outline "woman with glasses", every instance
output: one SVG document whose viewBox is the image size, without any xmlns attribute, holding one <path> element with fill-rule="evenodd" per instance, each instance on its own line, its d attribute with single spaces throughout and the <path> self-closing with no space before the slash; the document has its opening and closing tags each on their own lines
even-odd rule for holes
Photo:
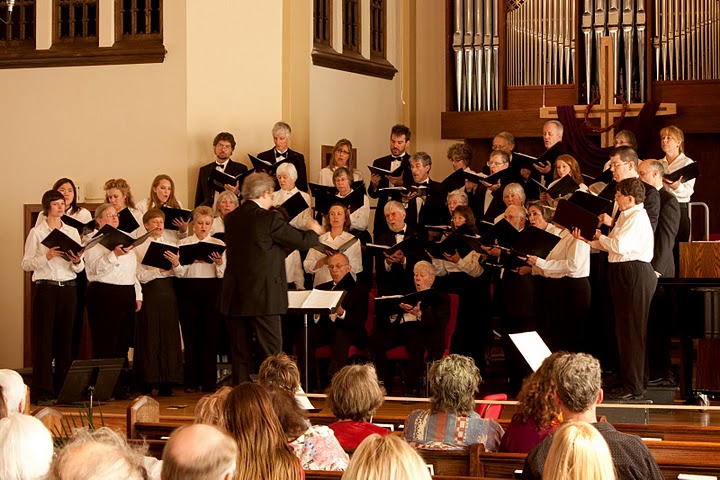
<svg viewBox="0 0 720 480">
<path fill-rule="evenodd" d="M 351 159 L 353 155 L 353 148 L 350 140 L 343 138 L 337 142 L 333 149 L 329 165 L 321 169 L 318 179 L 318 184 L 328 186 L 334 186 L 333 178 L 333 174 L 338 167 L 344 167 L 351 170 Z M 357 181 L 363 181 L 362 173 L 356 169 L 352 169 L 352 178 L 351 183 Z"/>
</svg>

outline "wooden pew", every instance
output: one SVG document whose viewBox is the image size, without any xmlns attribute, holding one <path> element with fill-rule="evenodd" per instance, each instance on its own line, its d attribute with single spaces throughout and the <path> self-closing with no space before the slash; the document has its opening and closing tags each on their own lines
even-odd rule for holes
<svg viewBox="0 0 720 480">
<path fill-rule="evenodd" d="M 720 426 L 673 425 L 645 424 L 612 424 L 620 432 L 636 435 L 642 438 L 655 438 L 663 440 L 674 441 L 713 442 L 720 443 Z"/>
<path fill-rule="evenodd" d="M 343 472 L 333 472 L 317 471 L 305 470 L 305 476 L 306 480 L 322 480 L 341 479 Z M 432 475 L 432 480 L 494 480 L 486 477 L 453 476 L 442 475 Z"/>
<path fill-rule="evenodd" d="M 481 444 L 473 444 L 467 450 L 447 451 L 420 449 L 416 450 L 423 458 L 426 464 L 433 465 L 433 470 L 437 475 L 458 476 L 467 476 L 472 475 L 472 458 L 477 457 L 478 453 L 484 451 L 484 446 Z"/>
</svg>

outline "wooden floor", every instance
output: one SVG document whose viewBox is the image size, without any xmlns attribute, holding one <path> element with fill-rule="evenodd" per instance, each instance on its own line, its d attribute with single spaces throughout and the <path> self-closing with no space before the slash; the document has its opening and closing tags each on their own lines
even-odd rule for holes
<svg viewBox="0 0 720 480">
<path fill-rule="evenodd" d="M 703 412 L 685 405 L 664 406 L 660 409 L 650 409 L 648 424 L 664 424 L 706 426 L 720 426 L 720 406 L 712 406 L 707 411 Z M 187 394 L 180 387 L 173 392 L 172 397 L 154 397 L 160 404 L 161 422 L 187 422 L 194 417 L 194 410 L 196 404 L 203 394 L 199 393 Z M 126 409 L 133 399 L 103 403 L 93 410 L 96 426 L 101 425 L 100 414 L 105 425 L 119 430 L 126 434 Z M 427 399 L 390 399 L 383 404 L 376 414 L 376 422 L 383 418 L 404 418 L 414 409 L 428 407 Z M 325 398 L 310 398 L 314 406 L 321 409 L 321 414 L 331 415 L 330 409 L 325 408 Z M 79 409 L 86 410 L 77 406 L 56 406 L 55 408 L 64 414 L 77 414 Z M 500 418 L 509 420 L 515 412 L 515 405 L 506 405 Z M 32 404 L 30 411 L 34 411 L 41 407 Z"/>
</svg>

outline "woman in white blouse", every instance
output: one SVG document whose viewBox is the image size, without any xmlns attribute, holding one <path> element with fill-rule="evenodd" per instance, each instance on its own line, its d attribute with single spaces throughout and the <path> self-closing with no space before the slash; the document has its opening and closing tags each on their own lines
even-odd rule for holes
<svg viewBox="0 0 720 480">
<path fill-rule="evenodd" d="M 570 154 L 559 155 L 555 162 L 554 173 L 554 180 L 546 187 L 550 189 L 563 178 L 568 175 L 577 183 L 579 187 L 578 190 L 587 191 L 588 189 L 584 183 L 579 164 Z M 540 199 L 548 203 L 548 205 L 552 207 L 556 206 L 560 198 L 569 198 L 570 194 L 561 197 L 553 198 L 546 192 L 542 192 L 540 195 Z"/>
<path fill-rule="evenodd" d="M 661 147 L 666 156 L 659 160 L 663 165 L 665 170 L 665 174 L 670 174 L 694 162 L 684 154 L 684 134 L 680 129 L 674 126 L 668 126 L 660 130 L 661 143 Z M 679 255 L 677 251 L 679 242 L 687 242 L 690 237 L 691 228 L 688 211 L 689 202 L 694 191 L 695 179 L 685 181 L 681 178 L 676 181 L 665 180 L 665 189 L 674 195 L 680 204 L 681 211 L 680 224 L 676 238 L 676 244 L 674 250 L 675 259 L 679 259 Z"/>
<path fill-rule="evenodd" d="M 338 141 L 333 149 L 330 164 L 322 169 L 319 174 L 318 181 L 319 185 L 333 186 L 333 172 L 339 167 L 344 167 L 350 169 L 351 159 L 353 150 L 352 143 L 347 139 L 343 138 Z M 353 181 L 362 181 L 363 179 L 362 173 L 358 169 L 353 169 L 352 172 Z"/>
<path fill-rule="evenodd" d="M 221 318 L 216 308 L 217 298 L 221 288 L 226 264 L 226 256 L 215 253 L 206 259 L 198 260 L 188 265 L 181 265 L 176 268 L 176 290 L 185 350 L 185 392 L 192 393 L 201 388 L 204 392 L 213 392 L 216 388 L 216 361 L 218 338 L 221 325 Z M 224 246 L 224 242 L 210 235 L 213 219 L 213 212 L 210 207 L 201 206 L 193 210 L 191 217 L 193 235 L 179 241 L 180 246 L 202 242 L 206 242 Z"/>
<path fill-rule="evenodd" d="M 105 201 L 114 207 L 118 215 L 122 215 L 126 209 L 134 218 L 138 225 L 138 228 L 130 229 L 120 221 L 117 228 L 134 237 L 139 237 L 145 233 L 142 223 L 142 213 L 136 208 L 129 185 L 126 180 L 120 178 L 116 179 L 111 179 L 105 182 L 104 186 L 105 196 Z"/>
<path fill-rule="evenodd" d="M 171 177 L 165 174 L 160 174 L 155 177 L 151 186 L 149 197 L 137 203 L 137 210 L 143 214 L 152 209 L 159 209 L 164 206 L 178 209 L 182 209 L 182 205 L 175 195 L 175 184 Z M 181 238 L 187 237 L 188 227 L 188 222 L 176 217 L 172 223 L 178 230 L 168 230 L 164 231 L 165 237 L 170 240 L 176 242 Z"/>
<path fill-rule="evenodd" d="M 319 242 L 332 248 L 336 249 L 355 237 L 348 231 L 350 227 L 350 220 L 347 208 L 341 204 L 335 204 L 330 207 L 328 214 L 329 226 L 329 232 L 322 234 L 319 238 Z M 304 261 L 303 265 L 306 272 L 314 274 L 313 287 L 329 281 L 332 279 L 327 266 L 327 256 L 316 249 L 310 249 Z M 363 270 L 360 242 L 356 242 L 343 253 L 348 257 L 351 267 L 351 273 L 356 275 Z"/>
<path fill-rule="evenodd" d="M 586 351 L 586 320 L 589 314 L 591 294 L 589 281 L 590 265 L 590 248 L 588 244 L 573 237 L 569 230 L 559 228 L 551 223 L 552 216 L 549 206 L 543 201 L 529 202 L 528 211 L 531 225 L 560 237 L 560 241 L 544 259 L 528 254 L 527 263 L 532 267 L 522 267 L 523 273 L 531 270 L 532 274 L 540 277 L 538 296 L 542 313 L 539 320 L 539 332 L 553 350 L 564 350 L 572 352 Z"/>
<path fill-rule="evenodd" d="M 152 232 L 150 241 L 144 243 L 133 249 L 138 261 L 137 276 L 142 286 L 143 296 L 143 305 L 140 311 L 136 330 L 133 368 L 137 379 L 142 385 L 142 393 L 147 394 L 157 394 L 168 397 L 172 392 L 172 385 L 182 383 L 183 379 L 183 370 L 177 302 L 172 278 L 180 267 L 178 254 L 166 251 L 164 256 L 170 268 L 165 269 L 144 265 L 142 262 L 151 244 L 155 242 L 174 245 L 163 237 L 165 216 L 161 210 L 153 208 L 144 213 L 143 224 L 145 229 Z"/>
<path fill-rule="evenodd" d="M 69 216 L 85 224 L 86 224 L 92 220 L 92 214 L 86 209 L 77 205 L 77 189 L 73 181 L 68 178 L 61 178 L 54 183 L 52 189 L 61 193 L 65 202 L 65 215 Z M 36 226 L 42 223 L 46 218 L 44 213 L 40 212 L 36 222 Z"/>
<path fill-rule="evenodd" d="M 84 263 L 80 252 L 70 252 L 67 256 L 56 247 L 49 249 L 41 242 L 56 229 L 68 236 L 79 244 L 80 238 L 78 231 L 62 222 L 61 218 L 65 212 L 65 199 L 57 189 L 46 191 L 42 198 L 42 205 L 45 221 L 31 229 L 26 240 L 22 266 L 24 271 L 33 272 L 32 280 L 35 284 L 33 297 L 32 322 L 32 340 L 33 368 L 31 398 L 32 403 L 47 405 L 53 404 L 69 370 L 73 358 L 71 353 L 72 325 L 76 310 L 77 295 L 75 278 L 77 273 L 84 269 Z M 53 358 L 55 362 L 55 376 L 53 377 Z"/>
</svg>

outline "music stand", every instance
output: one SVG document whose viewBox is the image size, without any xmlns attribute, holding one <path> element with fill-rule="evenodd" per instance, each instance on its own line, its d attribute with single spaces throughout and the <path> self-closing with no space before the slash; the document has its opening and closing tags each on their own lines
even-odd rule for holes
<svg viewBox="0 0 720 480">
<path fill-rule="evenodd" d="M 338 307 L 346 295 L 347 291 L 327 291 L 314 289 L 310 291 L 288 291 L 288 314 L 302 314 L 304 321 L 304 347 L 305 392 L 309 392 L 308 345 L 308 315 L 313 314 L 331 314 L 336 312 Z"/>
<path fill-rule="evenodd" d="M 67 404 L 88 403 L 91 397 L 93 402 L 108 401 L 111 397 L 124 363 L 124 358 L 114 358 L 110 359 L 75 360 L 70 369 L 58 397 L 58 404 Z"/>
</svg>

